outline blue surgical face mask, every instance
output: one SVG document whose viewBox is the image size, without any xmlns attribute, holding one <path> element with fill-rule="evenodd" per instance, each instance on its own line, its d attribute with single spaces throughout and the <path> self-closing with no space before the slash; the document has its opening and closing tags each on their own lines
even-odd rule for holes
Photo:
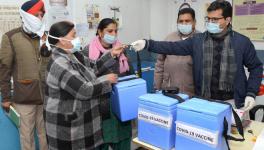
<svg viewBox="0 0 264 150">
<path fill-rule="evenodd" d="M 74 38 L 76 39 L 71 40 L 71 45 L 72 43 L 73 47 L 71 50 L 71 53 L 78 52 L 76 51 L 81 51 L 81 42 L 79 37 Z"/>
<path fill-rule="evenodd" d="M 206 27 L 209 33 L 215 34 L 220 33 L 224 30 L 222 29 L 221 29 L 219 24 L 217 23 L 207 22 L 206 25 Z"/>
<path fill-rule="evenodd" d="M 106 43 L 111 44 L 115 43 L 117 39 L 117 37 L 112 35 L 106 34 L 105 34 L 103 38 L 103 39 Z"/>
<path fill-rule="evenodd" d="M 192 24 L 178 24 L 178 31 L 184 35 L 188 35 L 193 31 L 192 28 Z"/>
</svg>

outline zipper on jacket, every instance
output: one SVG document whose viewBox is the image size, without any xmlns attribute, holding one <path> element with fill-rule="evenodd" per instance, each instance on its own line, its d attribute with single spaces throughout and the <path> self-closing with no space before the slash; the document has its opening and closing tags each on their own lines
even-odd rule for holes
<svg viewBox="0 0 264 150">
<path fill-rule="evenodd" d="M 36 45 L 31 41 L 33 40 L 35 40 L 30 38 L 26 35 L 25 34 L 23 30 L 22 29 L 22 33 L 24 33 L 23 35 L 28 39 L 33 47 L 34 51 L 37 61 L 36 64 L 37 62 L 38 67 L 38 71 L 39 77 L 38 81 L 39 85 L 39 89 L 42 102 L 43 102 L 44 99 L 42 91 L 42 87 L 41 74 L 41 56 L 39 51 L 38 48 L 35 48 L 39 46 L 38 45 L 34 46 Z"/>
</svg>

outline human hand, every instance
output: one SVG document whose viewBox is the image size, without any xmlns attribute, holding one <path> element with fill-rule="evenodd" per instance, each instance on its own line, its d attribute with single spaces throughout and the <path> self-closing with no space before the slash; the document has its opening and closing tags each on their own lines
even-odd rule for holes
<svg viewBox="0 0 264 150">
<path fill-rule="evenodd" d="M 118 79 L 118 78 L 117 74 L 109 73 L 111 74 L 107 74 L 106 76 L 108 81 L 113 84 L 113 83 L 117 83 Z"/>
<path fill-rule="evenodd" d="M 242 109 L 246 111 L 248 111 L 252 109 L 255 105 L 255 99 L 254 98 L 250 96 L 246 96 L 244 106 Z"/>
<path fill-rule="evenodd" d="M 10 106 L 12 103 L 8 101 L 4 102 L 1 103 L 3 104 L 1 104 L 3 108 L 6 112 L 10 112 L 9 111 Z"/>
<path fill-rule="evenodd" d="M 124 50 L 127 46 L 125 45 L 121 45 L 123 46 L 117 46 L 113 48 L 112 48 L 111 52 L 111 56 L 114 57 L 120 56 L 120 55 Z"/>
<path fill-rule="evenodd" d="M 132 43 L 131 44 L 132 48 L 136 51 L 140 51 L 143 50 L 146 44 L 146 40 L 138 40 Z"/>
</svg>

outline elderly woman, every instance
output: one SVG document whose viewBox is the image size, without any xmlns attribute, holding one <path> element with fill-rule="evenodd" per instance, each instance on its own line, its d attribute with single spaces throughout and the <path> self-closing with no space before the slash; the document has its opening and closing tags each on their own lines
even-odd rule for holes
<svg viewBox="0 0 264 150">
<path fill-rule="evenodd" d="M 73 23 L 64 21 L 52 25 L 49 32 L 47 45 L 52 47 L 52 57 L 47 69 L 47 73 L 46 82 L 47 86 L 45 95 L 44 112 L 45 110 L 44 116 L 49 149 L 77 150 L 86 149 L 93 149 L 103 144 L 101 126 L 101 115 L 99 107 L 100 103 L 99 96 L 103 94 L 111 92 L 111 84 L 117 82 L 117 75 L 112 73 L 97 77 L 97 75 L 111 67 L 115 62 L 114 57 L 121 54 L 123 47 L 121 46 L 111 50 L 103 55 L 97 62 L 92 61 L 78 52 L 81 50 L 80 41 L 76 34 Z"/>
</svg>

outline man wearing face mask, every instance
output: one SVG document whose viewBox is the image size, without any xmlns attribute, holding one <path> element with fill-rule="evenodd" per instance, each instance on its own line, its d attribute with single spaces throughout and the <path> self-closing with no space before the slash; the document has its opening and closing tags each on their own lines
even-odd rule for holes
<svg viewBox="0 0 264 150">
<path fill-rule="evenodd" d="M 157 57 L 157 61 L 155 65 L 154 81 L 154 85 L 155 89 L 160 90 L 169 87 L 175 86 L 179 87 L 180 91 L 180 92 L 185 93 L 191 96 L 194 95 L 193 73 L 192 72 L 192 60 L 191 56 L 181 56 L 169 55 L 159 54 Z M 165 40 L 168 41 L 178 41 L 187 39 L 189 37 L 194 36 L 192 35 L 198 32 L 195 29 L 196 20 L 195 19 L 195 13 L 193 9 L 191 8 L 184 8 L 179 11 L 178 15 L 177 24 L 178 32 L 174 32 L 168 35 Z"/>
<path fill-rule="evenodd" d="M 250 39 L 232 30 L 231 22 L 232 14 L 232 7 L 230 3 L 226 1 L 213 1 L 207 9 L 208 14 L 206 18 L 205 17 L 207 31 L 203 33 L 197 34 L 192 37 L 180 42 L 159 42 L 151 40 L 140 40 L 133 43 L 132 44 L 136 52 L 145 48 L 153 52 L 170 55 L 191 55 L 193 59 L 193 67 L 195 90 L 195 94 L 202 97 L 226 101 L 234 98 L 236 107 L 239 108 L 243 107 L 244 110 L 249 111 L 255 104 L 255 97 L 258 92 L 261 81 L 261 77 L 263 69 L 262 64 L 256 55 L 256 51 Z M 248 68 L 250 74 L 248 80 L 245 74 L 244 66 Z"/>
<path fill-rule="evenodd" d="M 46 67 L 41 56 L 39 51 L 40 45 L 40 41 L 44 33 L 45 25 L 43 22 L 43 17 L 45 13 L 43 0 L 31 0 L 24 3 L 19 11 L 23 23 L 21 27 L 14 29 L 4 34 L 2 38 L 2 46 L 0 50 L 0 79 L 1 93 L 3 98 L 2 107 L 8 112 L 11 104 L 20 115 L 21 122 L 19 130 L 20 136 L 21 149 L 26 150 L 35 150 L 34 132 L 36 131 L 39 139 L 40 150 L 47 150 L 47 144 L 43 118 L 43 94 L 44 73 L 40 70 Z M 13 78 L 13 93 L 11 93 L 11 78 Z"/>
</svg>

